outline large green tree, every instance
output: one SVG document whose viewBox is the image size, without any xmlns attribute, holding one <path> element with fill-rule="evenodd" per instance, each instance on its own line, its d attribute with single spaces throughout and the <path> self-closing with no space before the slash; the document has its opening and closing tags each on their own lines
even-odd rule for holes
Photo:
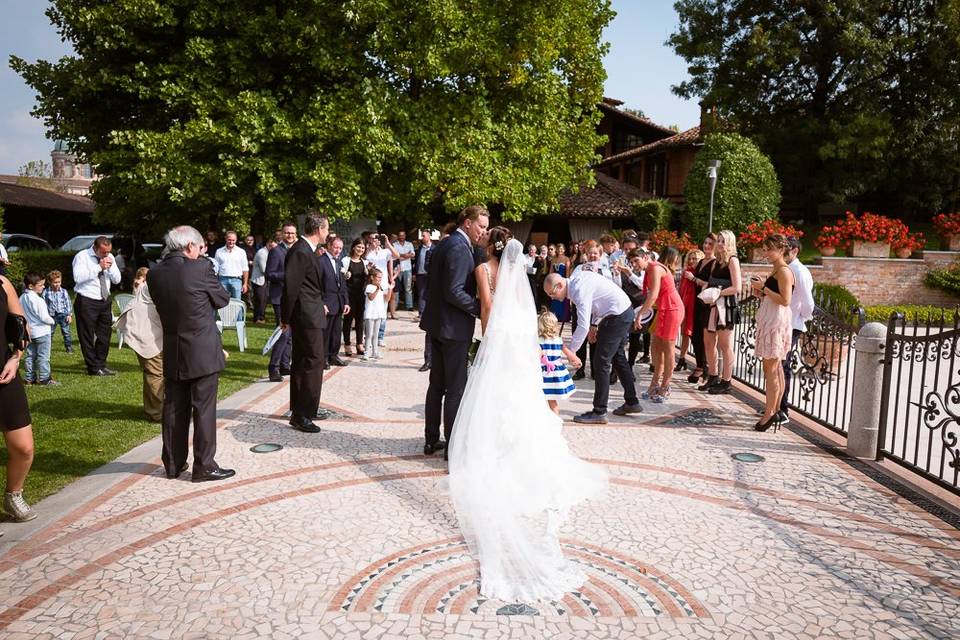
<svg viewBox="0 0 960 640">
<path fill-rule="evenodd" d="M 925 211 L 956 206 L 960 188 L 960 97 L 956 89 L 960 84 L 960 0 L 832 0 L 826 3 L 807 0 L 679 0 L 675 5 L 681 24 L 668 42 L 689 64 L 690 79 L 673 88 L 678 95 L 705 100 L 755 138 L 773 159 L 787 192 L 803 196 L 810 211 L 821 200 L 866 197 L 898 212 Z"/>
<path fill-rule="evenodd" d="M 316 206 L 333 216 L 406 214 L 436 202 L 451 211 L 474 201 L 501 205 L 507 218 L 550 210 L 562 190 L 592 179 L 588 168 L 599 142 L 595 128 L 603 80 L 601 31 L 613 16 L 608 0 L 511 0 L 497 3 L 480 0 L 284 0 L 54 0 L 47 15 L 77 53 L 54 62 L 11 59 L 11 65 L 39 94 L 35 115 L 42 116 L 52 136 L 65 140 L 104 177 L 94 186 L 100 216 L 120 227 L 161 228 L 173 222 L 260 223 Z"/>
</svg>

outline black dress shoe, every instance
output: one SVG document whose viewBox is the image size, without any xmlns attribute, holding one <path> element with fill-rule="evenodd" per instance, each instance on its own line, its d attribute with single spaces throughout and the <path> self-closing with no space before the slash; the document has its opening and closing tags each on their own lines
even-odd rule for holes
<svg viewBox="0 0 960 640">
<path fill-rule="evenodd" d="M 235 470 L 221 468 L 217 468 L 212 470 L 199 473 L 194 473 L 191 478 L 194 483 L 199 482 L 223 480 L 232 477 L 236 474 Z"/>
<path fill-rule="evenodd" d="M 280 375 L 285 376 L 290 376 L 292 372 L 290 368 L 286 368 L 282 367 L 279 370 Z"/>
<path fill-rule="evenodd" d="M 269 381 L 274 382 L 282 382 L 283 378 L 278 371 L 272 370 L 274 371 L 269 371 Z"/>
<path fill-rule="evenodd" d="M 446 444 L 444 441 L 437 441 L 439 442 L 425 444 L 424 449 L 424 455 L 431 455 L 437 451 L 441 450 L 445 450 Z"/>
<path fill-rule="evenodd" d="M 329 364 L 331 364 L 335 366 L 347 366 L 348 363 L 344 361 L 338 357 L 335 357 L 329 360 Z"/>
<path fill-rule="evenodd" d="M 586 376 L 585 371 L 582 369 L 578 369 L 574 374 L 572 377 L 573 380 L 581 380 L 585 378 Z"/>
<path fill-rule="evenodd" d="M 329 362 L 325 364 L 324 369 L 325 370 L 331 370 L 332 368 L 332 366 Z"/>
<path fill-rule="evenodd" d="M 425 363 L 419 368 L 419 372 L 425 372 L 430 370 L 431 368 L 431 364 L 429 363 Z"/>
<path fill-rule="evenodd" d="M 289 423 L 293 428 L 306 433 L 319 433 L 321 429 L 308 419 L 300 417 L 291 417 Z"/>
<path fill-rule="evenodd" d="M 106 368 L 88 372 L 88 375 L 101 377 L 108 376 L 112 376 L 116 375 L 116 372 Z"/>
<path fill-rule="evenodd" d="M 167 470 L 166 475 L 167 479 L 175 479 L 179 477 L 182 473 L 186 471 L 188 467 L 188 463 L 184 462 L 178 469 L 174 471 Z"/>
</svg>

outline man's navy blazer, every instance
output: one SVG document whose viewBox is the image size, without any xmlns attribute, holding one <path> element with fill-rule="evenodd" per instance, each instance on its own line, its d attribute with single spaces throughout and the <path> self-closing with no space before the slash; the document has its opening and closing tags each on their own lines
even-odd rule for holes
<svg viewBox="0 0 960 640">
<path fill-rule="evenodd" d="M 454 341 L 469 341 L 473 338 L 476 320 L 480 312 L 476 281 L 474 274 L 475 264 L 473 245 L 462 233 L 456 231 L 433 248 L 429 258 L 428 286 L 430 291 L 419 327 L 436 339 Z"/>
</svg>

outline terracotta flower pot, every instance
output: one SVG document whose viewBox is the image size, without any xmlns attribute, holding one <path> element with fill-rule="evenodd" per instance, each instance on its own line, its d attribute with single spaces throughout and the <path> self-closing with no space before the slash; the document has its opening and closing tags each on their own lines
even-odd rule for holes
<svg viewBox="0 0 960 640">
<path fill-rule="evenodd" d="M 826 257 L 833 256 L 836 252 L 836 247 L 832 246 L 824 246 L 820 248 L 820 252 L 822 256 L 828 256 Z"/>
<path fill-rule="evenodd" d="M 854 241 L 852 249 L 852 257 L 878 258 L 887 258 L 890 254 L 890 243 Z"/>
<path fill-rule="evenodd" d="M 896 258 L 905 259 L 910 258 L 913 253 L 911 249 L 904 248 L 900 248 L 895 251 Z"/>
<path fill-rule="evenodd" d="M 948 236 L 948 250 L 953 251 L 960 251 L 960 234 L 952 234 Z"/>
<path fill-rule="evenodd" d="M 747 256 L 750 263 L 758 264 L 766 262 L 766 261 L 763 255 L 763 247 L 750 247 L 747 253 Z"/>
</svg>

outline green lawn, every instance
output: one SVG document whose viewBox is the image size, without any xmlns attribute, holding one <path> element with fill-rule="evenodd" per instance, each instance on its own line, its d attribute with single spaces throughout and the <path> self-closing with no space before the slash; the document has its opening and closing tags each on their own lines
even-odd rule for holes
<svg viewBox="0 0 960 640">
<path fill-rule="evenodd" d="M 29 502 L 36 502 L 160 433 L 160 426 L 145 419 L 142 408 L 142 375 L 136 356 L 129 347 L 116 349 L 116 333 L 108 359 L 108 366 L 118 372 L 118 376 L 101 378 L 86 375 L 74 330 L 74 354 L 66 354 L 59 332 L 54 338 L 51 362 L 53 378 L 63 383 L 60 387 L 29 386 L 27 390 L 32 417 L 36 451 L 33 466 L 26 483 L 25 494 Z M 230 355 L 226 368 L 220 377 L 219 398 L 226 397 L 266 374 L 266 357 L 259 354 L 273 329 L 272 317 L 268 317 L 268 324 L 247 326 L 248 347 L 245 353 L 238 352 L 236 331 L 226 330 L 223 345 Z M 7 457 L 5 448 L 0 448 L 0 465 L 5 473 Z"/>
</svg>

